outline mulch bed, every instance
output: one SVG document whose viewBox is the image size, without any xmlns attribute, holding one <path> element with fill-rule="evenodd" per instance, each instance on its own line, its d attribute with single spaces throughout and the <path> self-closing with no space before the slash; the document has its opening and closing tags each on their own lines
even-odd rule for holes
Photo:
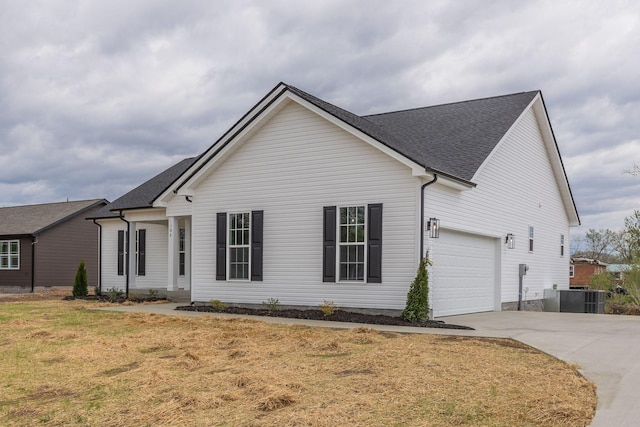
<svg viewBox="0 0 640 427">
<path fill-rule="evenodd" d="M 258 308 L 251 308 L 231 306 L 221 309 L 206 305 L 193 305 L 191 306 L 180 306 L 175 309 L 177 310 L 199 312 L 223 313 L 258 316 L 281 317 L 314 320 L 345 322 L 369 324 L 402 326 L 421 327 L 449 329 L 474 330 L 474 328 L 458 325 L 448 324 L 441 321 L 434 321 L 430 320 L 414 323 L 406 321 L 399 317 L 375 314 L 369 314 L 340 310 L 335 310 L 333 314 L 325 315 L 321 310 L 311 309 L 302 310 L 298 309 L 284 309 L 274 310 Z"/>
</svg>

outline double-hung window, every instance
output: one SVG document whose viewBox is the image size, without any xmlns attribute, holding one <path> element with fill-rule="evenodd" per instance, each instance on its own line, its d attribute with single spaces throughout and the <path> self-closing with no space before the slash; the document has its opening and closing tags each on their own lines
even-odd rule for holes
<svg viewBox="0 0 640 427">
<path fill-rule="evenodd" d="M 180 227 L 179 232 L 179 275 L 184 277 L 185 273 L 185 229 Z"/>
<path fill-rule="evenodd" d="M 324 206 L 323 243 L 323 282 L 354 282 L 381 283 L 382 257 L 382 204 L 368 204 L 370 205 L 330 206 Z"/>
<path fill-rule="evenodd" d="M 229 214 L 229 279 L 240 279 L 249 280 L 250 250 L 250 215 L 247 211 L 243 213 L 233 213 Z"/>
<path fill-rule="evenodd" d="M 560 256 L 563 257 L 564 257 L 565 247 L 565 236 L 566 235 L 562 234 L 560 236 Z"/>
<path fill-rule="evenodd" d="M 534 228 L 533 226 L 529 226 L 529 252 L 533 252 L 534 248 Z"/>
<path fill-rule="evenodd" d="M 365 206 L 353 206 L 349 207 L 339 207 L 339 281 L 364 281 L 365 275 L 365 262 L 366 242 L 365 229 L 366 223 Z"/>
<path fill-rule="evenodd" d="M 0 269 L 6 270 L 11 269 L 19 270 L 19 259 L 20 245 L 18 240 L 11 240 L 9 241 L 0 241 Z"/>
<path fill-rule="evenodd" d="M 218 212 L 216 218 L 216 280 L 240 280 L 263 281 L 263 227 L 264 211 L 259 211 L 234 213 Z"/>
</svg>

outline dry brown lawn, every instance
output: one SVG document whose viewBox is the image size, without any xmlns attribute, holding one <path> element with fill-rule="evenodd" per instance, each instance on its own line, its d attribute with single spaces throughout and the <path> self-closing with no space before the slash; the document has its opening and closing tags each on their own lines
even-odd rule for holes
<svg viewBox="0 0 640 427">
<path fill-rule="evenodd" d="M 0 425 L 173 426 L 327 426 L 346 425 L 379 426 L 588 426 L 596 408 L 595 387 L 578 374 L 576 368 L 515 341 L 431 335 L 411 335 L 378 332 L 367 328 L 340 330 L 269 324 L 255 321 L 209 317 L 194 318 L 95 311 L 91 302 L 51 300 L 21 302 L 0 296 Z"/>
</svg>

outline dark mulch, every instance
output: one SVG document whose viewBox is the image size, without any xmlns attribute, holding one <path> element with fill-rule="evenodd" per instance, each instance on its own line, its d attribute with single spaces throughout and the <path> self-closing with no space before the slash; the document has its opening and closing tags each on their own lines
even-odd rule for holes
<svg viewBox="0 0 640 427">
<path fill-rule="evenodd" d="M 66 300 L 70 300 L 79 299 L 93 301 L 104 302 L 119 303 L 121 304 L 127 301 L 135 303 L 155 302 L 162 301 L 167 301 L 165 297 L 149 296 L 132 296 L 128 298 L 121 296 L 97 295 L 90 295 L 86 296 L 80 296 L 76 297 L 72 296 L 66 296 L 62 299 Z"/>
<path fill-rule="evenodd" d="M 301 309 L 285 309 L 273 310 L 258 308 L 252 308 L 229 306 L 223 309 L 215 309 L 211 306 L 203 305 L 194 305 L 192 306 L 180 306 L 175 309 L 178 310 L 200 312 L 223 313 L 260 316 L 281 317 L 303 319 L 345 322 L 369 324 L 421 327 L 452 329 L 474 330 L 472 327 L 449 324 L 439 321 L 432 321 L 430 320 L 416 323 L 408 322 L 399 317 L 375 314 L 367 314 L 341 310 L 335 310 L 333 314 L 325 315 L 321 310 L 313 309 L 299 310 Z"/>
</svg>

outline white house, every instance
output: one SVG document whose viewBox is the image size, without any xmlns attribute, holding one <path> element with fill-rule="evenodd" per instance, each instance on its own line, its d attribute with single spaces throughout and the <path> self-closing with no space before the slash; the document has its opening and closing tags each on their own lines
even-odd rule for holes
<svg viewBox="0 0 640 427">
<path fill-rule="evenodd" d="M 358 116 L 281 82 L 205 152 L 196 158 L 186 159 L 118 199 L 94 216 L 101 229 L 101 287 L 140 290 L 152 288 L 188 292 L 192 302 L 207 302 L 213 299 L 234 303 L 259 303 L 275 297 L 284 305 L 316 306 L 327 299 L 340 307 L 402 309 L 420 259 L 427 250 L 431 259 L 430 298 L 435 316 L 507 309 L 530 308 L 542 299 L 544 288 L 569 288 L 569 227 L 579 225 L 579 218 L 541 93 L 535 91 L 368 116 Z M 520 288 L 520 264 L 529 266 Z"/>
</svg>

